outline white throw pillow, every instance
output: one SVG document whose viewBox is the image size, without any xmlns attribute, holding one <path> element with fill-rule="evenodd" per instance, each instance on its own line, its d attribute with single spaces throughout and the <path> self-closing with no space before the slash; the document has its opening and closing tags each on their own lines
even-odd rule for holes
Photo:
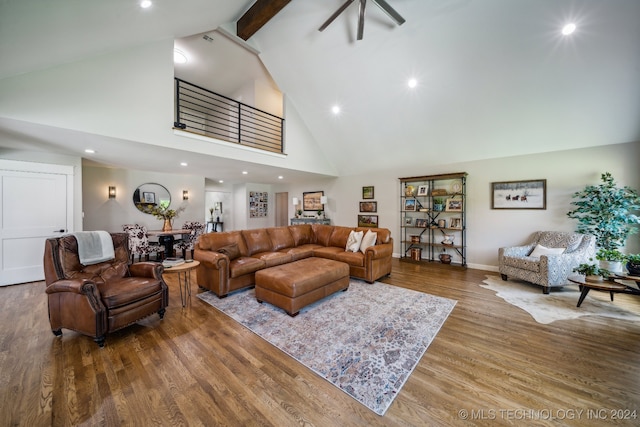
<svg viewBox="0 0 640 427">
<path fill-rule="evenodd" d="M 550 248 L 537 244 L 536 246 L 529 256 L 538 258 L 542 255 L 547 255 L 562 254 L 567 249 L 565 248 Z"/>
<path fill-rule="evenodd" d="M 352 230 L 349 235 L 348 239 L 347 240 L 345 251 L 357 252 L 360 248 L 364 233 L 362 231 L 356 232 Z"/>
<path fill-rule="evenodd" d="M 377 238 L 377 232 L 373 232 L 369 230 L 368 230 L 366 234 L 364 236 L 360 245 L 360 250 L 363 254 L 364 253 L 368 247 L 373 246 L 375 245 Z"/>
</svg>

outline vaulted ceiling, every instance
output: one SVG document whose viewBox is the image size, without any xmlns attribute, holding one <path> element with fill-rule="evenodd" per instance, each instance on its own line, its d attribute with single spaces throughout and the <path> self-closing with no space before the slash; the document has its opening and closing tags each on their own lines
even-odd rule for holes
<svg viewBox="0 0 640 427">
<path fill-rule="evenodd" d="M 259 59 L 340 174 L 366 173 L 373 169 L 448 163 L 628 142 L 640 141 L 640 25 L 640 2 L 636 0 L 387 0 L 407 21 L 399 27 L 371 1 L 367 6 L 363 41 L 356 41 L 357 0 L 322 33 L 317 30 L 344 1 L 293 0 L 269 2 L 278 7 L 258 13 L 264 22 L 249 29 L 248 44 L 259 52 Z M 180 38 L 212 31 L 221 26 L 235 31 L 236 23 L 249 9 L 254 1 L 200 0 L 156 0 L 151 8 L 141 11 L 136 0 L 111 0 L 107 2 L 6 0 L 0 4 L 0 78 L 41 69 L 167 38 Z M 559 32 L 567 22 L 576 22 L 577 30 L 569 37 Z M 411 90 L 407 85 L 409 78 L 416 78 L 417 86 Z M 342 113 L 334 115 L 330 109 L 339 104 Z"/>
</svg>

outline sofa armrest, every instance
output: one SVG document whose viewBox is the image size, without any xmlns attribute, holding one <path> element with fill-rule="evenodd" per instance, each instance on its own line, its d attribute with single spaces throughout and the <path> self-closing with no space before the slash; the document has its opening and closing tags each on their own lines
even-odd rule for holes
<svg viewBox="0 0 640 427">
<path fill-rule="evenodd" d="M 393 250 L 393 242 L 392 241 L 383 244 L 379 244 L 372 246 L 368 247 L 365 251 L 365 257 L 373 259 L 378 259 L 392 256 Z"/>
<path fill-rule="evenodd" d="M 129 269 L 132 277 L 146 277 L 150 278 L 161 279 L 164 268 L 161 263 L 153 262 L 138 262 L 140 263 L 130 264 Z"/>
<path fill-rule="evenodd" d="M 78 294 L 82 294 L 91 293 L 95 290 L 97 291 L 97 287 L 93 281 L 86 279 L 63 279 L 57 281 L 46 287 L 46 294 L 52 294 L 64 292 L 69 292 Z"/>
<path fill-rule="evenodd" d="M 521 257 L 528 256 L 531 252 L 535 246 L 535 244 L 531 244 L 523 246 L 507 247 L 499 248 L 499 258 L 502 258 L 504 256 L 517 257 Z"/>
<path fill-rule="evenodd" d="M 229 257 L 225 254 L 208 250 L 204 250 L 196 248 L 194 252 L 194 259 L 199 261 L 204 266 L 218 270 L 226 270 L 226 275 L 228 278 Z"/>
</svg>

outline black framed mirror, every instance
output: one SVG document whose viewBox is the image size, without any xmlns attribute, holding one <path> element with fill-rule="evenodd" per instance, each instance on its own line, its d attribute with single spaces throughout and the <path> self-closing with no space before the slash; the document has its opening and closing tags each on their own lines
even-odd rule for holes
<svg viewBox="0 0 640 427">
<path fill-rule="evenodd" d="M 165 209 L 169 207 L 171 203 L 171 196 L 169 191 L 162 185 L 155 183 L 146 183 L 137 187 L 133 194 L 133 202 L 137 209 L 144 213 L 149 213 L 148 210 L 154 207 L 161 207 Z"/>
</svg>

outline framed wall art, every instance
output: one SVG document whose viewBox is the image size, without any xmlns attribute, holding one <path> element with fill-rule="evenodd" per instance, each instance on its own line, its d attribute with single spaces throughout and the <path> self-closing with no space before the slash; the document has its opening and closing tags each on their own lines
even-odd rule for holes
<svg viewBox="0 0 640 427">
<path fill-rule="evenodd" d="M 450 224 L 449 228 L 456 229 L 460 229 L 462 228 L 461 223 L 462 225 L 461 218 L 451 218 L 450 220 Z"/>
<path fill-rule="evenodd" d="M 409 217 L 405 217 L 404 220 L 404 225 L 408 227 L 411 227 L 413 224 L 413 218 Z"/>
<path fill-rule="evenodd" d="M 378 215 L 358 215 L 358 227 L 378 227 Z"/>
<path fill-rule="evenodd" d="M 421 185 L 418 187 L 417 196 L 427 196 L 429 191 L 429 186 L 427 185 Z"/>
<path fill-rule="evenodd" d="M 359 205 L 360 212 L 377 212 L 377 202 L 373 201 L 371 202 L 360 202 Z"/>
<path fill-rule="evenodd" d="M 546 179 L 538 179 L 535 180 L 495 182 L 491 183 L 492 193 L 492 209 L 546 209 Z"/>
<path fill-rule="evenodd" d="M 374 197 L 374 186 L 363 186 L 362 189 L 362 198 L 365 199 L 373 199 Z"/>
<path fill-rule="evenodd" d="M 268 216 L 268 192 L 250 191 L 249 194 L 249 218 L 259 218 Z"/>
<path fill-rule="evenodd" d="M 416 211 L 416 205 L 417 207 L 416 199 L 406 199 L 404 205 L 404 210 L 407 211 Z"/>
<path fill-rule="evenodd" d="M 321 202 L 321 197 L 324 196 L 324 191 L 316 191 L 312 192 L 303 192 L 303 211 L 319 211 L 324 210 L 324 206 Z"/>
</svg>

